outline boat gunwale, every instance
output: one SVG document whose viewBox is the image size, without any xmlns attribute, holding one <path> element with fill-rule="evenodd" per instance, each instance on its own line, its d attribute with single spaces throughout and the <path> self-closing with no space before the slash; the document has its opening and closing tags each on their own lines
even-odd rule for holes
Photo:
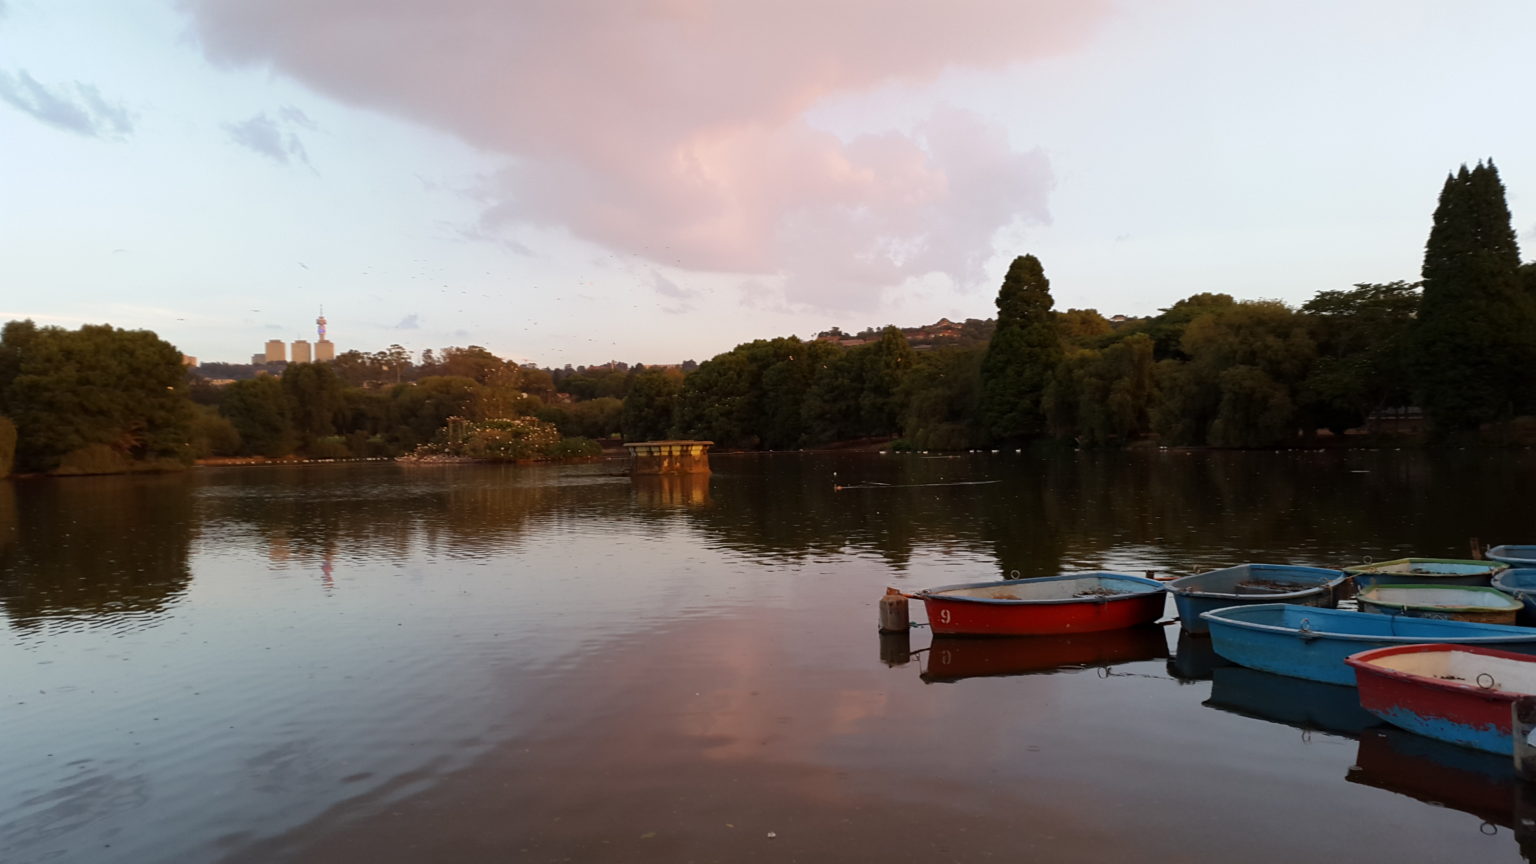
<svg viewBox="0 0 1536 864">
<path fill-rule="evenodd" d="M 1410 654 L 1455 651 L 1524 662 L 1536 662 L 1532 656 L 1478 645 L 1464 645 L 1452 643 L 1420 643 L 1371 649 L 1346 657 L 1345 661 L 1358 675 L 1363 668 L 1371 674 L 1389 678 L 1405 683 L 1462 695 L 1474 695 L 1486 701 L 1512 703 L 1517 697 L 1528 695 L 1519 691 L 1485 687 L 1382 666 L 1373 662 L 1376 658 L 1401 654 Z"/>
<path fill-rule="evenodd" d="M 1524 608 L 1524 603 L 1518 598 L 1493 587 L 1460 585 L 1437 585 L 1376 583 L 1360 591 L 1357 597 L 1358 602 L 1386 609 L 1408 609 L 1456 613 L 1488 613 L 1517 612 Z M 1509 602 L 1502 607 L 1488 606 L 1456 606 L 1437 604 L 1388 602 L 1366 596 L 1382 589 L 1402 589 L 1441 591 L 1467 590 L 1495 594 Z"/>
<path fill-rule="evenodd" d="M 1360 574 L 1372 576 L 1389 576 L 1398 575 L 1432 579 L 1443 578 L 1473 577 L 1485 574 L 1491 576 L 1510 568 L 1509 564 L 1492 560 L 1439 558 L 1410 556 L 1401 558 L 1358 564 L 1342 568 L 1342 572 L 1349 576 Z M 1381 569 L 1392 565 L 1411 564 L 1416 563 L 1437 564 L 1472 565 L 1477 568 L 1465 573 L 1438 573 L 1434 572 L 1424 573 L 1401 572 L 1395 573 Z"/>
<path fill-rule="evenodd" d="M 1127 574 L 1093 571 L 1088 572 L 1030 579 L 1004 580 L 956 584 L 924 589 L 914 595 L 920 599 L 983 604 L 1010 607 L 1091 603 L 1095 604 L 1140 599 L 1163 593 L 1164 585 L 1157 581 Z M 940 592 L 961 589 L 981 588 L 1024 583 L 1058 582 L 1080 580 L 1089 578 L 1106 578 L 1147 586 L 1149 590 L 1130 591 L 1108 595 L 1039 599 L 1007 599 L 958 596 L 943 596 Z"/>
<path fill-rule="evenodd" d="M 1200 614 L 1202 619 L 1244 629 L 1264 632 L 1312 641 L 1322 638 L 1356 642 L 1395 643 L 1393 647 L 1400 645 L 1426 644 L 1426 637 L 1342 633 L 1324 630 L 1304 630 L 1294 627 L 1230 619 L 1226 616 L 1232 614 L 1249 614 L 1288 604 L 1256 604 L 1244 606 L 1236 606 L 1213 610 Z M 1477 627 L 1500 627 L 1514 632 L 1484 636 L 1469 636 L 1454 643 L 1439 642 L 1435 643 L 1476 646 L 1503 643 L 1536 643 L 1536 628 L 1520 627 L 1512 625 L 1482 624 L 1388 615 L 1392 618 L 1407 618 L 1415 622 L 1433 622 L 1440 625 L 1466 624 Z M 1318 607 L 1296 607 L 1309 610 L 1307 614 L 1314 614 Z M 1344 611 L 1322 609 L 1323 613 Z"/>
</svg>

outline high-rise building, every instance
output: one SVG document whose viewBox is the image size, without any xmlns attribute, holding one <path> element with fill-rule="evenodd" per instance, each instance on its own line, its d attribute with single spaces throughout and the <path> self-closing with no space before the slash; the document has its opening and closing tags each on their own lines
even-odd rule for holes
<svg viewBox="0 0 1536 864">
<path fill-rule="evenodd" d="M 286 345 L 282 340 L 278 339 L 266 341 L 265 350 L 265 363 L 279 363 L 286 362 Z"/>
<path fill-rule="evenodd" d="M 264 353 L 252 354 L 251 364 L 257 366 L 264 364 L 266 360 Z"/>
<path fill-rule="evenodd" d="M 291 348 L 291 362 L 296 364 L 299 363 L 308 363 L 312 361 L 311 348 L 310 343 L 306 340 L 301 339 L 293 342 Z"/>
</svg>

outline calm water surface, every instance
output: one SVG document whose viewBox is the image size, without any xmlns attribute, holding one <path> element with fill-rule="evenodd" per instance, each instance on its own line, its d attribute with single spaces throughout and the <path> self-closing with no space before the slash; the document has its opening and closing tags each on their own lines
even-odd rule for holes
<svg viewBox="0 0 1536 864">
<path fill-rule="evenodd" d="M 876 602 L 887 585 L 905 588 L 1079 569 L 1186 571 L 1251 560 L 1334 566 L 1411 554 L 1464 557 L 1469 535 L 1493 542 L 1536 542 L 1528 490 L 1536 461 L 1528 454 L 1164 453 L 924 456 L 716 455 L 712 478 L 629 480 L 611 464 L 548 468 L 372 464 L 201 470 L 173 477 L 0 482 L 0 862 L 369 861 L 1105 861 L 1519 861 L 1536 848 L 1536 798 L 1501 760 L 1376 727 L 1345 690 L 1228 667 L 1176 627 L 1040 640 L 883 639 L 875 632 Z"/>
</svg>

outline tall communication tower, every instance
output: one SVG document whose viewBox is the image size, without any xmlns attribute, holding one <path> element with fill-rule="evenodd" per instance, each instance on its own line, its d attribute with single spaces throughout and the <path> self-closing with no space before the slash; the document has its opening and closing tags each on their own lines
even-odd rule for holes
<svg viewBox="0 0 1536 864">
<path fill-rule="evenodd" d="M 315 320 L 317 328 L 318 340 L 315 346 L 315 362 L 327 362 L 335 359 L 335 345 L 327 339 L 327 321 L 324 315 L 323 304 L 320 308 L 320 314 Z"/>
</svg>

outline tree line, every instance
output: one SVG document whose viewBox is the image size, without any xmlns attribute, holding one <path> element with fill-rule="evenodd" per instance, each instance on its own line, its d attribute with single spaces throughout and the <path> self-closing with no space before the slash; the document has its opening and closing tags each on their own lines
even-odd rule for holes
<svg viewBox="0 0 1536 864">
<path fill-rule="evenodd" d="M 1340 436 L 1389 408 L 1422 417 L 1426 441 L 1536 444 L 1536 264 L 1521 264 L 1502 182 L 1492 161 L 1448 175 L 1433 219 L 1420 282 L 1367 283 L 1319 293 L 1298 308 L 1273 300 L 1238 300 L 1225 293 L 1196 293 L 1147 318 L 1110 322 L 1095 310 L 1056 311 L 1043 265 L 1033 254 L 1014 259 L 998 292 L 996 325 L 987 342 L 914 353 L 893 327 L 872 343 L 843 350 L 825 340 L 756 340 L 709 360 L 675 386 L 659 383 L 629 392 L 624 409 L 647 434 L 709 439 L 728 447 L 795 448 L 867 436 L 899 436 L 898 447 L 947 450 L 1006 445 L 1047 437 L 1095 447 L 1152 438 L 1164 444 L 1251 448 L 1310 442 L 1322 429 Z"/>
<path fill-rule="evenodd" d="M 1098 447 L 1151 439 L 1167 444 L 1265 448 L 1309 441 L 1320 429 L 1343 435 L 1387 408 L 1418 408 L 1430 442 L 1536 444 L 1536 264 L 1521 264 L 1502 183 L 1491 161 L 1448 175 L 1435 210 L 1420 282 L 1364 283 L 1319 293 L 1298 308 L 1273 300 L 1239 300 L 1226 293 L 1196 293 L 1146 318 L 1109 321 L 1094 309 L 1056 311 L 1043 264 L 1032 254 L 1014 259 L 998 291 L 996 322 L 967 322 L 966 331 L 988 336 L 918 351 L 895 326 L 847 340 L 835 329 L 810 340 L 788 337 L 751 341 L 702 363 L 659 368 L 625 364 L 547 369 L 510 362 L 477 345 L 411 354 L 398 345 L 376 353 L 346 352 L 332 361 L 235 370 L 255 375 L 220 386 L 186 371 L 178 351 L 152 333 L 91 324 L 74 331 L 13 320 L 0 333 L 0 472 L 96 473 L 177 467 L 210 456 L 388 457 L 436 446 L 442 452 L 534 455 L 532 442 L 618 437 L 707 439 L 724 448 L 793 449 L 866 438 L 896 438 L 899 448 L 955 450 L 1053 438 Z M 548 444 L 546 452 L 591 452 L 581 446 Z"/>
</svg>

